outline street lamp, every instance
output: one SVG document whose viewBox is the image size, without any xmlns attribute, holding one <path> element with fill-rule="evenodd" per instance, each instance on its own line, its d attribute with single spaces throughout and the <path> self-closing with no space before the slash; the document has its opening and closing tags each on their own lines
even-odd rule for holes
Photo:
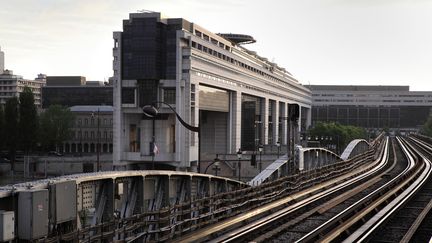
<svg viewBox="0 0 432 243">
<path fill-rule="evenodd" d="M 279 139 L 276 144 L 278 151 L 277 157 L 279 158 L 280 152 L 280 144 L 281 146 Z"/>
<path fill-rule="evenodd" d="M 212 163 L 209 164 L 206 168 L 204 172 L 204 174 L 206 174 L 208 169 L 211 165 L 215 165 L 214 166 L 213 170 L 215 170 L 215 174 L 217 177 L 218 173 L 218 170 L 220 170 L 219 165 L 220 167 L 220 159 L 218 158 L 218 154 L 216 154 L 216 158 L 214 159 Z"/>
<path fill-rule="evenodd" d="M 260 173 L 262 170 L 262 162 L 261 158 L 263 150 L 263 146 L 261 143 L 258 148 L 260 154 L 259 169 Z"/>
<path fill-rule="evenodd" d="M 241 164 L 242 152 L 240 148 L 239 149 L 237 153 L 238 161 L 238 180 L 241 181 Z"/>
<path fill-rule="evenodd" d="M 158 109 L 154 106 L 157 104 L 163 104 L 165 105 L 172 110 L 181 124 L 187 129 L 191 131 L 199 133 L 198 134 L 198 169 L 197 167 L 199 174 L 200 172 L 200 167 L 201 155 L 200 151 L 201 143 L 201 139 L 200 126 L 192 126 L 184 121 L 181 117 L 172 106 L 165 102 L 161 101 L 158 101 L 154 102 L 150 105 L 146 105 L 142 108 L 144 115 L 151 118 L 155 118 L 158 113 Z M 154 137 L 153 135 L 153 139 L 154 141 Z"/>
<path fill-rule="evenodd" d="M 213 170 L 215 170 L 215 175 L 218 176 L 218 171 L 220 170 L 219 166 L 220 168 L 220 160 L 217 156 L 214 160 L 214 166 Z"/>
</svg>

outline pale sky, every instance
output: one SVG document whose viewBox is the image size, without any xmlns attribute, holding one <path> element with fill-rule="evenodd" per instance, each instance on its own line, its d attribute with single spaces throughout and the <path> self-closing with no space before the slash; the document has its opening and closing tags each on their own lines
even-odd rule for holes
<svg viewBox="0 0 432 243">
<path fill-rule="evenodd" d="M 220 0 L 216 1 L 200 0 L 140 0 L 0 0 L 0 45 L 5 54 L 6 63 L 5 67 L 26 78 L 35 78 L 38 73 L 44 73 L 48 75 L 79 75 L 86 76 L 88 80 L 107 80 L 112 74 L 112 32 L 122 30 L 122 19 L 127 19 L 129 13 L 144 9 L 160 12 L 169 17 L 182 17 L 215 33 L 238 33 L 252 35 L 258 43 L 244 46 L 288 69 L 302 84 L 379 85 L 410 85 L 412 90 L 432 91 L 432 1 L 424 0 L 279 0 L 272 1 L 252 0 Z"/>
</svg>

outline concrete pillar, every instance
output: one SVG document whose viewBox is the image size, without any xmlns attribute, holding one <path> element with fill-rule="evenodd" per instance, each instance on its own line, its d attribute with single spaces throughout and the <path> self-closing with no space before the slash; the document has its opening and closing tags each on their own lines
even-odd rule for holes
<svg viewBox="0 0 432 243">
<path fill-rule="evenodd" d="M 312 112 L 312 108 L 310 107 L 311 108 L 306 108 L 306 123 L 305 125 L 307 126 L 305 126 L 307 130 L 311 125 L 311 120 Z"/>
<path fill-rule="evenodd" d="M 240 147 L 241 145 L 241 119 L 242 99 L 242 95 L 240 91 L 236 91 L 238 92 L 231 92 L 230 95 L 230 102 L 231 108 L 229 114 L 229 120 L 230 124 L 229 129 L 229 140 L 230 144 L 227 146 L 229 150 L 228 153 L 236 153 Z"/>
<path fill-rule="evenodd" d="M 282 114 L 280 114 L 280 117 L 282 117 L 281 123 L 282 127 L 281 142 L 282 145 L 286 145 L 287 143 L 287 128 L 288 110 L 288 103 L 281 103 L 282 107 Z"/>
<path fill-rule="evenodd" d="M 263 98 L 262 101 L 262 114 L 261 112 L 262 120 L 262 128 L 261 126 L 263 136 L 262 139 L 263 146 L 264 144 L 268 144 L 268 121 L 269 99 L 267 98 Z"/>
<path fill-rule="evenodd" d="M 302 123 L 301 125 L 302 119 L 302 107 L 303 106 L 299 105 L 299 117 L 297 127 L 298 125 L 298 131 L 301 132 L 301 127 Z"/>
<path fill-rule="evenodd" d="M 279 139 L 279 101 L 276 101 L 272 104 L 274 104 L 272 108 L 274 109 L 272 109 L 273 129 L 273 144 L 276 144 Z"/>
<path fill-rule="evenodd" d="M 113 163 L 114 169 L 121 169 L 116 166 L 120 166 L 122 150 L 123 145 L 121 133 L 122 129 L 122 118 L 121 95 L 121 51 L 120 53 L 121 47 L 121 32 L 114 32 L 113 37 L 118 45 L 113 50 L 113 55 L 118 59 L 113 65 L 114 70 L 116 70 L 116 75 L 114 75 L 113 92 Z"/>
</svg>

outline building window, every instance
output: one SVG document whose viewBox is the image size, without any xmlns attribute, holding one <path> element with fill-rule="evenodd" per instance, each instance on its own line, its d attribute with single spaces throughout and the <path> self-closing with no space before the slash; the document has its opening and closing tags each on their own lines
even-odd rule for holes
<svg viewBox="0 0 432 243">
<path fill-rule="evenodd" d="M 138 147 L 139 149 L 137 138 L 138 138 L 138 134 L 137 129 L 138 131 L 136 124 L 130 124 L 129 131 L 129 138 L 130 148 L 130 152 L 138 152 Z"/>
<path fill-rule="evenodd" d="M 95 131 L 91 131 L 91 139 L 94 139 L 94 134 L 95 136 L 94 132 Z"/>
<path fill-rule="evenodd" d="M 85 118 L 84 122 L 87 127 L 88 124 L 88 120 L 89 119 Z"/>
<path fill-rule="evenodd" d="M 122 100 L 122 104 L 135 104 L 135 88 L 122 88 L 122 97 L 121 95 Z"/>
<path fill-rule="evenodd" d="M 88 131 L 85 131 L 84 136 L 85 139 L 89 138 L 88 137 Z"/>
<path fill-rule="evenodd" d="M 169 104 L 175 104 L 176 102 L 176 91 L 173 87 L 173 89 L 164 89 L 164 102 L 168 103 Z"/>
</svg>

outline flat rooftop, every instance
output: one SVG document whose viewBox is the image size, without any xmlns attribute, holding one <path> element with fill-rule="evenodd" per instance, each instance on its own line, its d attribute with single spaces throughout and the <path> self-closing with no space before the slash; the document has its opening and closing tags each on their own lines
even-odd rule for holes
<svg viewBox="0 0 432 243">
<path fill-rule="evenodd" d="M 409 86 L 396 86 L 366 85 L 306 85 L 304 86 L 308 88 L 312 91 L 409 91 Z"/>
</svg>

